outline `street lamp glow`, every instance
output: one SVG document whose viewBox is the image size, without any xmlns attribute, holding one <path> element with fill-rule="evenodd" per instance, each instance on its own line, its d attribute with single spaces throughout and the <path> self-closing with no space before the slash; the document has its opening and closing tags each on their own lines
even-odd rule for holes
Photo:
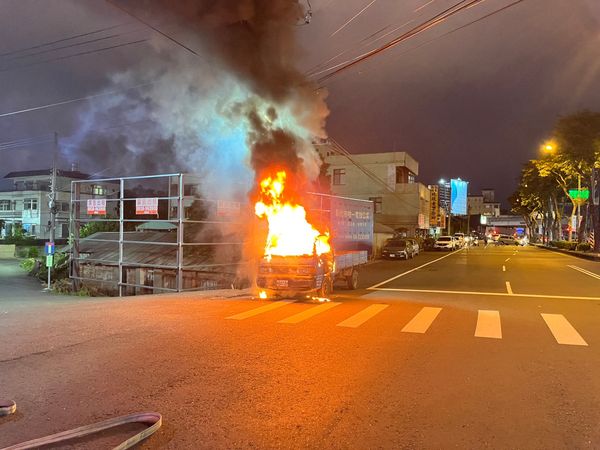
<svg viewBox="0 0 600 450">
<path fill-rule="evenodd" d="M 548 141 L 546 141 L 542 146 L 542 150 L 547 153 L 551 153 L 555 151 L 557 147 L 555 142 L 552 140 Z"/>
</svg>

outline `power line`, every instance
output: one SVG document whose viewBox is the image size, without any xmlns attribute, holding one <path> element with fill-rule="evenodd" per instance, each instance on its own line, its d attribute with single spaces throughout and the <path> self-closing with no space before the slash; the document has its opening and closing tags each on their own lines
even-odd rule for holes
<svg viewBox="0 0 600 450">
<path fill-rule="evenodd" d="M 330 37 L 332 37 L 349 25 L 350 23 L 356 19 L 364 12 L 372 6 L 377 0 L 371 0 L 370 2 L 357 13 L 348 20 L 346 22 L 330 35 Z"/>
<path fill-rule="evenodd" d="M 152 85 L 157 82 L 148 82 L 122 89 L 87 96 L 53 103 L 19 110 L 9 112 L 0 114 L 0 118 L 11 116 L 54 107 L 77 102 L 93 99 L 99 97 L 118 94 L 131 90 L 146 86 Z"/>
<path fill-rule="evenodd" d="M 0 73 L 18 70 L 42 64 L 64 60 L 76 57 L 102 52 L 126 46 L 147 42 L 150 39 L 139 39 L 141 40 L 132 41 L 101 48 L 58 57 L 50 59 L 39 61 L 10 68 L 1 69 Z"/>
<path fill-rule="evenodd" d="M 49 46 L 54 44 L 71 40 L 99 33 L 113 29 L 131 24 L 131 22 L 127 22 L 129 23 L 125 23 L 103 28 L 97 29 L 92 31 L 71 36 L 53 41 L 40 44 L 33 46 L 15 50 L 3 53 L 0 54 L 0 58 L 6 56 L 25 51 L 32 50 Z"/>
<path fill-rule="evenodd" d="M 382 39 L 390 34 L 395 32 L 412 23 L 415 19 L 412 19 L 396 27 L 384 34 L 374 39 L 373 38 L 393 25 L 391 24 L 384 27 L 364 38 L 353 46 L 344 50 L 324 61 L 314 66 L 306 72 L 306 75 L 311 76 L 328 71 L 317 72 L 331 62 L 355 49 L 357 44 L 361 48 L 369 46 Z"/>
<path fill-rule="evenodd" d="M 403 42 L 430 28 L 443 22 L 452 16 L 467 8 L 485 0 L 468 0 L 465 4 L 465 0 L 459 1 L 435 16 L 379 47 L 356 57 L 352 59 L 338 64 L 315 74 L 330 72 L 316 81 L 321 83 L 345 70 L 358 64 Z"/>
<path fill-rule="evenodd" d="M 50 143 L 54 141 L 49 137 L 45 139 L 36 139 L 26 142 L 15 143 L 13 144 L 0 146 L 0 151 L 4 150 L 8 150 L 23 147 L 27 147 L 46 143 Z"/>
<path fill-rule="evenodd" d="M 403 55 L 411 51 L 416 50 L 429 44 L 443 37 L 447 36 L 470 26 L 494 15 L 502 12 L 507 9 L 520 3 L 525 0 L 516 0 L 511 3 L 489 13 L 477 19 L 471 21 L 454 29 L 453 29 L 435 37 L 413 48 L 408 49 L 397 56 Z"/>
<path fill-rule="evenodd" d="M 107 4 L 108 3 L 132 17 L 141 23 L 148 27 L 162 36 L 173 42 L 179 46 L 185 49 L 189 52 L 197 56 L 201 56 L 199 54 L 189 47 L 172 37 L 165 33 L 148 22 L 142 19 L 125 8 L 119 5 L 112 0 L 106 0 Z"/>
<path fill-rule="evenodd" d="M 403 55 L 411 51 L 416 50 L 429 44 L 441 38 L 463 29 L 469 27 L 469 26 L 484 20 L 490 17 L 500 13 L 518 4 L 523 2 L 525 0 L 516 0 L 511 3 L 491 12 L 460 26 L 435 37 L 415 47 L 402 52 L 399 56 Z M 465 9 L 472 8 L 474 4 L 472 5 L 467 5 Z M 326 70 L 319 72 L 322 73 L 328 71 Z M 329 78 L 329 76 L 326 76 L 322 78 Z M 314 75 L 319 73 L 315 73 Z"/>
<path fill-rule="evenodd" d="M 36 56 L 53 52 L 61 50 L 98 42 L 105 40 L 111 39 L 140 31 L 140 29 L 137 29 L 111 35 L 84 41 L 44 50 L 36 52 L 31 53 L 19 54 L 5 59 L 5 61 L 12 61 L 29 57 Z M 0 61 L 0 63 L 4 61 Z"/>
</svg>

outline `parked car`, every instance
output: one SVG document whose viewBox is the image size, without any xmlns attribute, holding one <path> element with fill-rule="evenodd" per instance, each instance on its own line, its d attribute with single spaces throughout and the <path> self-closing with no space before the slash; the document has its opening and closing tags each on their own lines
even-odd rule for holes
<svg viewBox="0 0 600 450">
<path fill-rule="evenodd" d="M 382 258 L 389 259 L 406 259 L 413 258 L 418 252 L 418 244 L 415 250 L 413 240 L 404 238 L 394 238 L 386 241 L 382 249 Z"/>
<path fill-rule="evenodd" d="M 413 251 L 414 255 L 412 256 L 416 256 L 419 255 L 421 248 L 418 240 L 413 238 L 409 238 L 411 239 L 407 239 L 412 242 L 413 247 Z"/>
<path fill-rule="evenodd" d="M 513 236 L 508 235 L 500 234 L 497 239 L 496 242 L 497 245 L 520 245 L 520 242 Z"/>
<path fill-rule="evenodd" d="M 447 250 L 452 251 L 456 249 L 458 247 L 456 239 L 452 236 L 440 236 L 437 240 L 434 246 L 435 251 L 436 250 Z"/>
</svg>

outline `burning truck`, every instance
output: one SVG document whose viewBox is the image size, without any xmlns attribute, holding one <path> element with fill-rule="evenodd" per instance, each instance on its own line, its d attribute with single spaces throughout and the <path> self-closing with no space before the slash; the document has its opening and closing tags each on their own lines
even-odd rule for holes
<svg viewBox="0 0 600 450">
<path fill-rule="evenodd" d="M 358 285 L 359 267 L 367 262 L 372 249 L 373 227 L 373 204 L 369 201 L 312 193 L 304 194 L 301 201 L 307 208 L 300 203 L 295 196 L 288 193 L 286 188 L 287 174 L 283 169 L 260 180 L 258 199 L 255 204 L 255 214 L 268 222 L 268 233 L 263 255 L 258 265 L 257 283 L 261 298 L 314 295 L 325 298 L 333 291 L 334 284 L 343 284 L 350 289 L 356 289 Z"/>
</svg>

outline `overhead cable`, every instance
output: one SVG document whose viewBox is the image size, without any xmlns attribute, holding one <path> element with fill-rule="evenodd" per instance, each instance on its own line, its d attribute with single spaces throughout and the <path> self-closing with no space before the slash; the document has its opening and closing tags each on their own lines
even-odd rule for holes
<svg viewBox="0 0 600 450">
<path fill-rule="evenodd" d="M 332 37 L 342 30 L 363 13 L 374 4 L 377 0 L 372 0 L 363 8 L 357 13 L 348 20 L 340 27 L 329 36 Z"/>
<path fill-rule="evenodd" d="M 146 26 L 162 36 L 173 42 L 179 46 L 183 48 L 189 52 L 197 56 L 201 56 L 197 52 L 192 49 L 181 42 L 172 37 L 141 18 L 112 0 L 106 0 L 106 2 L 127 14 Z"/>
<path fill-rule="evenodd" d="M 0 57 L 8 56 L 25 51 L 32 50 L 45 47 L 50 46 L 54 44 L 71 40 L 99 33 L 117 28 L 131 24 L 131 22 L 127 22 L 129 23 L 124 23 L 98 29 L 92 31 L 71 36 L 53 41 L 35 45 L 30 47 L 23 48 L 3 53 L 0 53 Z"/>
<path fill-rule="evenodd" d="M 112 39 L 123 36 L 140 31 L 140 29 L 134 29 L 126 32 L 113 34 L 110 35 L 92 39 L 52 48 L 38 51 L 37 52 L 20 54 L 14 55 L 3 60 L 0 60 L 0 64 L 4 62 L 8 62 L 16 60 L 45 54 L 66 49 L 99 42 L 105 40 Z"/>
<path fill-rule="evenodd" d="M 457 4 L 447 10 L 421 25 L 414 28 L 408 32 L 379 48 L 363 54 L 353 59 L 313 74 L 315 75 L 333 70 L 335 70 L 325 75 L 318 80 L 320 84 L 329 79 L 338 73 L 396 45 L 444 21 L 449 17 L 457 13 L 462 10 L 470 8 L 485 0 L 473 0 L 455 9 Z M 473 20 L 463 25 L 432 39 L 425 43 L 418 46 L 419 48 L 435 40 L 488 18 L 518 4 L 522 3 L 525 0 L 516 0 L 511 3 L 489 13 L 479 18 Z"/>
<path fill-rule="evenodd" d="M 18 70 L 47 63 L 64 60 L 76 57 L 92 54 L 103 52 L 114 49 L 123 47 L 147 42 L 150 39 L 141 39 L 133 41 L 117 44 L 110 46 L 76 53 L 53 58 L 35 62 L 7 68 L 0 69 L 0 73 Z"/>
<path fill-rule="evenodd" d="M 356 57 L 333 66 L 316 73 L 312 75 L 330 72 L 317 80 L 320 83 L 364 61 L 397 45 L 446 20 L 450 17 L 467 8 L 485 0 L 461 0 L 430 19 L 420 24 L 385 44 L 375 49 L 371 50 Z"/>
<path fill-rule="evenodd" d="M 89 100 L 100 97 L 118 94 L 143 87 L 155 84 L 155 82 L 148 82 L 122 89 L 105 92 L 84 97 L 76 98 L 44 105 L 8 112 L 4 113 L 0 113 L 0 118 L 21 114 L 34 111 L 46 109 L 67 104 L 83 101 Z"/>
</svg>

